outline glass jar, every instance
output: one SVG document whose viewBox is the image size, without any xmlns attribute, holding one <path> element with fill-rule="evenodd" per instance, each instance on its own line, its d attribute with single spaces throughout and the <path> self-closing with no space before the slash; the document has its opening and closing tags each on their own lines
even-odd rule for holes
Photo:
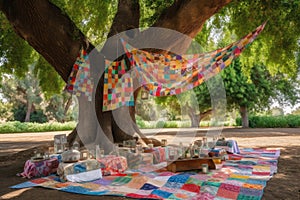
<svg viewBox="0 0 300 200">
<path fill-rule="evenodd" d="M 162 139 L 161 142 L 161 144 L 163 147 L 167 146 L 167 140 L 166 139 Z"/>
<path fill-rule="evenodd" d="M 204 173 L 208 173 L 208 164 L 202 164 L 202 172 Z"/>
</svg>

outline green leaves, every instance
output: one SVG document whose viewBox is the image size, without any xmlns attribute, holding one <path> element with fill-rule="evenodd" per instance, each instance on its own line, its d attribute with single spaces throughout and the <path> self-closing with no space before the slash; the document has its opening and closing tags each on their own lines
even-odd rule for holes
<svg viewBox="0 0 300 200">
<path fill-rule="evenodd" d="M 117 6 L 117 0 L 110 1 L 106 0 L 88 0 L 84 1 L 62 0 L 51 0 L 52 4 L 53 3 L 62 9 L 80 29 L 87 37 L 93 44 L 98 44 L 102 42 L 106 39 L 106 35 L 109 31 L 113 18 L 116 12 Z M 74 33 L 74 37 L 76 37 L 76 33 Z"/>
<path fill-rule="evenodd" d="M 61 93 L 65 85 L 65 83 L 62 79 L 57 73 L 54 69 L 44 58 L 40 57 L 38 60 L 34 70 L 35 75 L 36 75 L 39 80 L 39 85 L 41 88 L 46 98 L 47 99 L 48 99 L 55 94 L 57 94 Z"/>
<path fill-rule="evenodd" d="M 299 1 L 285 0 L 274 0 L 276 1 L 264 0 L 255 1 L 249 0 L 233 0 L 228 6 L 224 8 L 224 12 L 218 14 L 214 17 L 213 24 L 220 24 L 219 19 L 223 16 L 227 16 L 228 20 L 222 21 L 222 26 L 217 26 L 224 31 L 228 30 L 231 34 L 234 33 L 239 37 L 241 37 L 256 27 L 264 21 L 268 20 L 265 29 L 248 50 L 241 55 L 241 62 L 247 66 L 253 66 L 258 63 L 263 63 L 272 75 L 282 73 L 292 76 L 297 73 L 298 67 L 296 62 L 295 53 L 300 51 L 298 42 L 300 35 L 300 23 L 299 19 L 300 13 L 300 5 Z"/>
</svg>

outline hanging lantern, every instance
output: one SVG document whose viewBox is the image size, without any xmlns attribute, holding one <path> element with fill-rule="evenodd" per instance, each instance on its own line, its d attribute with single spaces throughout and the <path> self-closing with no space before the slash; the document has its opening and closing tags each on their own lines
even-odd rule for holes
<svg viewBox="0 0 300 200">
<path fill-rule="evenodd" d="M 142 89 L 141 94 L 141 98 L 142 100 L 146 100 L 149 99 L 149 92 L 143 88 Z"/>
</svg>

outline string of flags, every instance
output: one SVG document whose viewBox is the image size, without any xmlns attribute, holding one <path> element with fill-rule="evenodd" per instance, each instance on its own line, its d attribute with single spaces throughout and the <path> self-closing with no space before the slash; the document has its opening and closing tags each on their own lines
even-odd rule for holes
<svg viewBox="0 0 300 200">
<path fill-rule="evenodd" d="M 176 95 L 198 86 L 206 80 L 214 76 L 230 65 L 232 61 L 240 55 L 243 50 L 251 44 L 264 28 L 266 23 L 264 23 L 248 34 L 239 40 L 223 48 L 207 53 L 184 55 L 179 55 L 172 53 L 157 54 L 137 49 L 133 47 L 121 38 L 121 41 L 131 66 L 127 66 L 125 60 L 119 61 L 113 61 L 105 60 L 105 64 L 103 98 L 103 111 L 107 111 L 116 109 L 122 106 L 134 106 L 133 94 L 134 90 L 132 77 L 136 77 L 139 83 L 153 96 L 161 96 Z M 89 70 L 90 68 L 87 54 L 82 50 L 74 65 L 68 82 L 67 89 L 73 94 L 79 95 L 83 94 L 91 100 L 93 88 L 93 84 L 90 78 Z M 127 69 L 131 69 L 129 72 Z"/>
</svg>

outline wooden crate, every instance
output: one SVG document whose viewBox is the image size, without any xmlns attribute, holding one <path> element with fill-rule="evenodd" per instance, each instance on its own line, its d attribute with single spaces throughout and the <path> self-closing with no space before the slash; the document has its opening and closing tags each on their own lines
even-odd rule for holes
<svg viewBox="0 0 300 200">
<path fill-rule="evenodd" d="M 168 171 L 175 172 L 181 171 L 196 170 L 202 169 L 202 164 L 208 164 L 209 169 L 216 169 L 216 166 L 214 162 L 213 163 L 213 158 L 209 157 L 210 158 L 199 158 L 185 159 L 168 162 L 167 169 Z"/>
</svg>

